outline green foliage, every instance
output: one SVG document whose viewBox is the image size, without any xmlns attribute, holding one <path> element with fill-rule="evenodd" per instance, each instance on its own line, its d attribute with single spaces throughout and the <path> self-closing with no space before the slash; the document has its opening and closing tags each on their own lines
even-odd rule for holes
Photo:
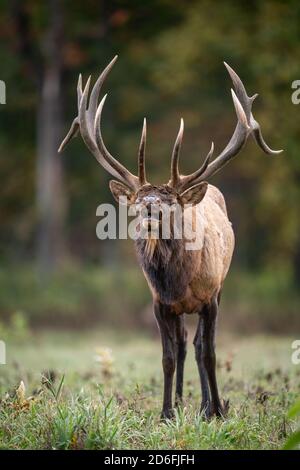
<svg viewBox="0 0 300 470">
<path fill-rule="evenodd" d="M 134 268 L 123 271 L 106 268 L 71 266 L 67 267 L 45 282 L 42 282 L 33 266 L 27 266 L 4 269 L 0 269 L 0 290 L 2 294 L 0 301 L 0 310 L 3 323 L 10 322 L 9 329 L 17 334 L 22 332 L 22 322 L 26 321 L 36 325 L 55 325 L 64 324 L 74 327 L 78 326 L 83 327 L 93 322 L 109 323 L 111 325 L 127 324 L 127 326 L 134 325 L 139 325 L 139 314 L 144 305 L 150 301 L 150 295 L 145 281 L 138 269 Z M 22 314 L 14 312 L 22 309 Z"/>
<path fill-rule="evenodd" d="M 298 429 L 290 435 L 285 444 L 284 447 L 285 450 L 297 449 L 300 445 L 300 429 Z M 290 409 L 288 415 L 289 418 L 296 418 L 300 416 L 300 400 L 298 400 Z"/>
<path fill-rule="evenodd" d="M 290 270 L 286 270 L 282 268 L 281 270 L 270 269 L 259 272 L 252 272 L 246 271 L 242 272 L 233 270 L 229 275 L 224 288 L 222 299 L 222 303 L 221 316 L 229 320 L 230 328 L 246 332 L 252 329 L 278 333 L 283 332 L 294 331 L 298 329 L 299 321 L 299 310 L 300 298 L 299 293 L 294 284 Z"/>
<path fill-rule="evenodd" d="M 297 397 L 299 376 L 289 357 L 291 338 L 255 337 L 242 341 L 237 338 L 220 337 L 218 351 L 218 374 L 222 397 L 230 400 L 229 416 L 223 421 L 214 419 L 206 423 L 199 414 L 200 394 L 198 375 L 190 340 L 187 358 L 183 408 L 177 410 L 175 420 L 164 423 L 159 420 L 162 391 L 161 350 L 159 340 L 122 332 L 117 334 L 103 329 L 87 333 L 46 333 L 32 336 L 25 346 L 13 341 L 9 343 L 8 365 L 1 368 L 0 389 L 0 448 L 19 449 L 281 449 L 289 435 L 296 431 L 293 417 L 287 417 L 287 410 Z M 98 362 L 93 361 L 93 349 L 95 345 L 110 347 L 115 360 L 113 375 L 107 376 L 102 375 Z M 233 346 L 235 351 L 230 370 L 222 364 L 231 353 Z M 23 386 L 19 386 L 21 380 L 25 380 Z M 45 366 L 52 369 L 45 372 Z"/>
</svg>

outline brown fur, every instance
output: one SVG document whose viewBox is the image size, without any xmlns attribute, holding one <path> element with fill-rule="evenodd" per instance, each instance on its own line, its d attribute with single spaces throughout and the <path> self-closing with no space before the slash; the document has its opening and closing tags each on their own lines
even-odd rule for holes
<svg viewBox="0 0 300 470">
<path fill-rule="evenodd" d="M 208 185 L 207 193 L 199 204 L 187 209 L 187 220 L 195 231 L 195 215 L 199 216 L 199 224 L 197 228 L 197 234 L 201 241 L 201 249 L 195 250 L 184 250 L 186 240 L 169 241 L 158 239 L 152 239 L 142 242 L 138 241 L 136 245 L 138 253 L 139 260 L 142 265 L 144 274 L 155 299 L 164 303 L 166 302 L 165 291 L 160 293 L 156 284 L 161 282 L 162 266 L 164 270 L 164 277 L 172 278 L 173 283 L 168 284 L 169 289 L 175 293 L 169 292 L 167 296 L 174 312 L 178 314 L 199 312 L 204 304 L 208 304 L 214 295 L 219 293 L 229 269 L 234 247 L 234 236 L 231 224 L 228 219 L 225 202 L 221 192 L 214 186 Z M 152 192 L 160 193 L 160 189 L 152 188 Z M 185 279 L 187 282 L 183 289 L 181 288 Z M 178 292 L 182 293 L 178 299 Z"/>
</svg>

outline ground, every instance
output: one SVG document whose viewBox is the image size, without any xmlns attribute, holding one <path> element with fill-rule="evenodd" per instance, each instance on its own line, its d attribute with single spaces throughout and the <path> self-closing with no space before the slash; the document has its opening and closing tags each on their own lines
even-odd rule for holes
<svg viewBox="0 0 300 470">
<path fill-rule="evenodd" d="M 40 332 L 23 334 L 6 338 L 7 365 L 0 365 L 0 447 L 15 449 L 79 449 L 83 448 L 98 449 L 277 449 L 282 447 L 287 437 L 297 426 L 296 422 L 287 418 L 287 411 L 299 395 L 300 385 L 300 367 L 291 363 L 291 343 L 295 338 L 287 337 L 253 336 L 245 337 L 226 335 L 218 337 L 218 374 L 222 398 L 230 399 L 230 411 L 226 420 L 214 419 L 206 423 L 199 413 L 200 393 L 191 335 L 189 339 L 189 349 L 186 364 L 183 407 L 176 412 L 176 418 L 168 422 L 159 422 L 162 392 L 161 349 L 159 338 L 152 338 L 135 331 L 129 333 L 95 330 L 91 332 Z"/>
</svg>

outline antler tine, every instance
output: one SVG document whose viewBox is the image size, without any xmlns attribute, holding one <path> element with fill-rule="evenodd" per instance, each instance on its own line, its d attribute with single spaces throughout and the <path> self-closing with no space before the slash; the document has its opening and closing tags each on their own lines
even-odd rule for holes
<svg viewBox="0 0 300 470">
<path fill-rule="evenodd" d="M 175 143 L 173 149 L 171 163 L 171 175 L 170 186 L 175 187 L 177 186 L 180 181 L 179 167 L 178 163 L 179 161 L 180 151 L 182 143 L 183 136 L 184 130 L 184 121 L 181 117 L 180 126 Z"/>
<path fill-rule="evenodd" d="M 251 97 L 248 97 L 246 90 L 241 80 L 234 70 L 226 63 L 224 62 L 233 83 L 235 91 L 231 88 L 232 97 L 237 117 L 237 124 L 233 134 L 229 142 L 224 149 L 214 161 L 210 162 L 213 151 L 213 145 L 204 163 L 200 169 L 190 175 L 184 176 L 180 176 L 178 170 L 178 151 L 176 159 L 172 157 L 172 176 L 169 184 L 180 190 L 183 190 L 208 178 L 218 171 L 235 156 L 237 155 L 246 142 L 251 133 L 256 142 L 262 149 L 265 153 L 274 155 L 282 152 L 282 150 L 272 150 L 266 143 L 263 138 L 260 126 L 253 116 L 252 111 L 252 106 L 253 102 L 258 95 L 256 94 Z"/>
<path fill-rule="evenodd" d="M 82 76 L 80 72 L 77 85 L 77 93 L 78 109 L 79 109 L 81 99 L 83 91 L 82 88 Z"/>
<path fill-rule="evenodd" d="M 71 139 L 77 136 L 79 131 L 79 120 L 78 115 L 73 121 L 69 130 L 66 136 L 63 140 L 59 147 L 58 152 L 59 153 L 61 153 L 64 149 Z M 77 94 L 78 110 L 79 108 L 82 95 L 82 77 L 80 73 L 79 75 L 77 87 Z"/>
<path fill-rule="evenodd" d="M 239 100 L 235 94 L 233 90 L 231 90 L 234 105 L 238 120 L 235 130 L 229 142 L 225 148 L 219 156 L 212 162 L 208 166 L 201 176 L 201 180 L 207 179 L 207 178 L 215 173 L 235 156 L 237 155 L 244 145 L 246 141 L 251 130 L 248 124 L 245 112 Z"/>
<path fill-rule="evenodd" d="M 186 176 L 182 176 L 181 179 L 180 190 L 183 191 L 187 188 L 192 184 L 194 185 L 197 184 L 198 180 L 205 171 L 206 170 L 208 166 L 214 151 L 214 144 L 212 141 L 210 150 L 205 159 L 202 165 L 198 170 L 191 174 Z"/>
<path fill-rule="evenodd" d="M 238 120 L 238 124 L 240 123 L 246 130 L 250 130 L 250 125 L 249 127 L 248 122 L 246 114 L 243 107 L 242 107 L 241 103 L 236 94 L 234 90 L 231 87 L 231 94 L 234 106 Z"/>
<path fill-rule="evenodd" d="M 77 136 L 79 131 L 79 121 L 77 116 L 73 121 L 69 130 L 67 134 L 61 143 L 58 149 L 58 153 L 61 153 L 69 142 L 73 138 Z"/>
<path fill-rule="evenodd" d="M 88 101 L 90 82 L 90 76 L 83 90 L 82 89 L 82 78 L 80 74 L 79 77 L 77 87 L 78 115 L 74 120 L 68 133 L 57 151 L 61 152 L 70 140 L 80 131 L 85 144 L 101 165 L 112 175 L 133 189 L 139 188 L 139 178 L 131 173 L 109 153 L 104 144 L 101 133 L 101 114 L 105 99 L 103 99 L 98 108 L 98 100 L 101 89 L 107 76 L 117 59 L 116 55 L 100 75 L 95 83 L 91 92 L 88 106 Z M 95 125 L 99 122 L 99 126 Z"/>
<path fill-rule="evenodd" d="M 282 153 L 284 149 L 276 150 L 272 150 L 266 143 L 263 138 L 260 126 L 256 120 L 254 119 L 252 115 L 251 114 L 250 123 L 251 121 L 251 126 L 253 130 L 252 135 L 257 144 L 260 146 L 265 153 L 273 155 Z"/>
<path fill-rule="evenodd" d="M 259 123 L 254 118 L 252 112 L 252 106 L 255 99 L 258 95 L 256 94 L 251 97 L 248 97 L 246 90 L 241 80 L 234 70 L 229 65 L 224 62 L 225 65 L 233 82 L 235 92 L 231 89 L 233 101 L 238 118 L 238 122 L 233 135 L 226 147 L 221 153 L 213 162 L 209 164 L 207 169 L 202 175 L 201 180 L 210 177 L 218 171 L 239 152 L 245 143 L 249 135 L 252 134 L 256 142 L 262 149 L 265 153 L 273 155 L 281 153 L 283 150 L 272 150 L 264 141 Z"/>
<path fill-rule="evenodd" d="M 179 168 L 179 157 L 182 141 L 184 129 L 184 122 L 181 118 L 180 128 L 174 145 L 172 156 L 171 167 L 171 179 L 169 183 L 170 186 L 178 188 L 181 191 L 187 187 L 202 175 L 202 174 L 207 168 L 214 150 L 214 143 L 212 142 L 210 150 L 202 165 L 198 170 L 193 173 L 189 175 L 184 176 L 180 175 Z"/>
<path fill-rule="evenodd" d="M 254 101 L 258 95 L 257 93 L 250 97 L 248 97 L 246 90 L 241 80 L 234 70 L 225 62 L 223 62 L 233 82 L 236 93 L 239 100 L 245 112 L 248 121 L 250 125 L 252 134 L 256 142 L 262 149 L 265 153 L 270 154 L 279 154 L 284 150 L 272 150 L 265 142 L 262 135 L 259 123 L 254 119 L 252 112 L 252 105 Z"/>
<path fill-rule="evenodd" d="M 145 163 L 145 159 L 146 139 L 146 118 L 144 118 L 143 125 L 142 133 L 139 147 L 138 158 L 138 173 L 139 181 L 140 185 L 143 185 L 147 183 L 146 176 Z"/>
<path fill-rule="evenodd" d="M 100 164 L 110 173 L 115 177 L 119 178 L 118 172 L 105 160 L 103 156 L 98 149 L 89 125 L 87 117 L 88 112 L 86 108 L 87 108 L 88 95 L 90 84 L 90 77 L 89 77 L 85 86 L 84 91 L 83 91 L 79 108 L 79 120 L 81 135 L 86 145 L 90 151 L 95 157 Z"/>
<path fill-rule="evenodd" d="M 117 54 L 112 60 L 106 67 L 100 75 L 95 83 L 90 95 L 89 105 L 88 110 L 88 117 L 90 122 L 91 130 L 95 129 L 94 128 L 94 123 L 97 109 L 98 105 L 98 100 L 101 89 L 106 78 L 115 63 L 118 58 Z"/>
<path fill-rule="evenodd" d="M 96 141 L 97 147 L 100 151 L 102 157 L 104 158 L 105 162 L 101 164 L 104 166 L 104 163 L 111 169 L 108 171 L 126 184 L 133 188 L 137 188 L 139 186 L 137 177 L 133 175 L 121 164 L 110 154 L 105 145 L 102 137 L 101 128 L 101 124 L 102 112 L 107 95 L 105 95 L 101 101 L 97 109 L 94 124 L 94 133 Z"/>
<path fill-rule="evenodd" d="M 95 146 L 92 138 L 90 134 L 87 122 L 86 111 L 87 107 L 88 95 L 90 86 L 91 76 L 89 76 L 83 91 L 82 94 L 79 106 L 78 116 L 79 120 L 80 129 L 82 137 L 89 150 L 94 153 L 95 149 L 96 151 Z"/>
<path fill-rule="evenodd" d="M 100 92 L 103 84 L 108 74 L 119 56 L 116 55 L 103 71 L 98 78 L 92 90 L 90 98 L 88 114 L 88 121 L 89 131 L 92 131 L 95 115 L 97 108 L 97 103 Z M 58 150 L 59 153 L 63 151 L 63 150 L 70 140 L 78 134 L 79 128 L 79 115 L 73 121 L 71 125 L 70 129 L 66 137 L 65 137 Z M 82 86 L 82 76 L 80 73 L 79 76 L 77 86 L 77 91 L 78 113 L 79 111 L 82 97 L 83 93 Z M 92 136 L 89 134 L 89 140 L 92 140 Z M 86 107 L 87 100 L 85 105 Z"/>
<path fill-rule="evenodd" d="M 248 97 L 246 90 L 241 80 L 234 70 L 229 65 L 224 62 L 233 83 L 235 91 L 231 90 L 233 102 L 238 120 L 235 130 L 229 142 L 221 153 L 210 163 L 206 167 L 204 171 L 197 175 L 197 172 L 187 177 L 181 177 L 181 183 L 180 188 L 184 187 L 185 188 L 192 184 L 196 184 L 208 178 L 214 174 L 230 161 L 233 157 L 237 155 L 246 142 L 251 133 L 256 142 L 262 149 L 265 153 L 274 155 L 282 152 L 282 150 L 272 150 L 265 142 L 262 135 L 260 126 L 253 116 L 252 111 L 252 105 L 255 99 L 258 95 L 256 94 L 251 97 Z"/>
<path fill-rule="evenodd" d="M 250 120 L 251 106 L 251 105 L 254 100 L 258 95 L 257 94 L 253 95 L 250 99 L 247 95 L 246 89 L 245 89 L 244 85 L 239 77 L 233 69 L 224 61 L 225 62 L 223 62 L 231 78 L 239 101 L 243 108 L 246 115 L 248 121 Z M 251 103 L 249 103 L 249 98 L 251 101 Z"/>
</svg>

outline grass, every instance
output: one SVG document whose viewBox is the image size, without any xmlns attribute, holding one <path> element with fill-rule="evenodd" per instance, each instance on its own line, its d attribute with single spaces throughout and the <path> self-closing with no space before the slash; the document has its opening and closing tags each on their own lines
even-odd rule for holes
<svg viewBox="0 0 300 470">
<path fill-rule="evenodd" d="M 185 397 L 183 407 L 176 412 L 176 418 L 172 421 L 165 423 L 159 421 L 162 391 L 161 350 L 159 339 L 147 337 L 137 332 L 114 332 L 102 330 L 82 333 L 53 332 L 25 333 L 17 337 L 6 335 L 7 365 L 0 366 L 0 447 L 12 449 L 210 449 L 275 449 L 282 448 L 288 436 L 297 429 L 297 420 L 287 417 L 288 410 L 299 395 L 300 367 L 291 364 L 291 341 L 295 338 L 259 336 L 239 338 L 231 336 L 221 336 L 218 341 L 218 373 L 222 397 L 230 399 L 230 412 L 226 420 L 204 421 L 198 411 L 200 398 L 197 372 L 190 337 L 185 380 Z"/>
</svg>

